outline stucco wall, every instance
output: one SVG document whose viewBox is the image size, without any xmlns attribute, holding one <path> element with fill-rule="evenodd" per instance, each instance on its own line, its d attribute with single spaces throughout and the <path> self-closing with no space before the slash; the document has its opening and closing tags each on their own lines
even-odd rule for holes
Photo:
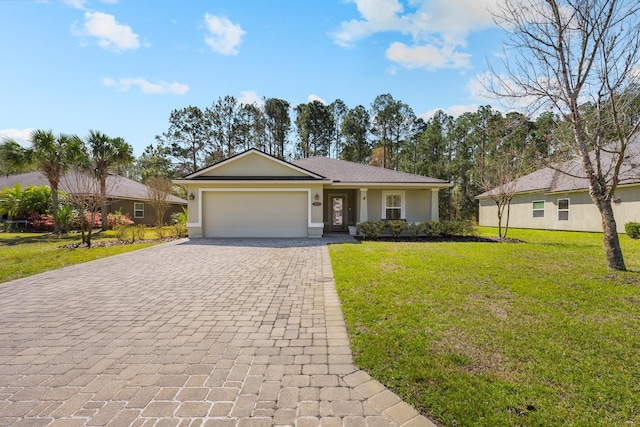
<svg viewBox="0 0 640 427">
<path fill-rule="evenodd" d="M 426 221 L 431 219 L 431 190 L 406 190 L 406 220 L 409 222 L 419 222 Z"/>
<path fill-rule="evenodd" d="M 515 196 L 511 203 L 509 227 L 520 228 L 531 228 L 557 230 L 602 232 L 600 214 L 587 192 L 544 195 L 540 193 Z M 620 203 L 614 203 L 613 208 L 619 232 L 624 232 L 624 223 L 632 221 L 640 221 L 640 186 L 617 188 L 616 197 L 620 199 Z M 498 226 L 497 209 L 494 201 L 487 199 L 479 202 L 480 207 L 479 224 L 483 226 Z M 569 211 L 568 220 L 564 221 L 558 219 L 558 199 L 569 199 Z M 544 218 L 533 218 L 533 201 L 544 201 Z"/>
<path fill-rule="evenodd" d="M 382 197 L 383 193 L 396 191 L 404 193 L 405 201 L 405 213 L 404 218 L 409 222 L 421 222 L 431 220 L 431 201 L 432 193 L 430 189 L 404 189 L 400 190 L 396 189 L 369 189 L 367 193 L 368 209 L 368 217 L 370 221 L 378 221 L 382 219 L 383 205 L 383 201 Z"/>
</svg>

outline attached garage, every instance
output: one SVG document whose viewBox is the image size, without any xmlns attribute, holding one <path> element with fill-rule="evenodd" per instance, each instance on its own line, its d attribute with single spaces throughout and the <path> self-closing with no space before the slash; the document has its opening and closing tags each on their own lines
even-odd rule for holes
<svg viewBox="0 0 640 427">
<path fill-rule="evenodd" d="M 307 237 L 309 217 L 308 208 L 308 191 L 226 191 L 214 190 L 202 192 L 202 209 L 203 231 L 204 237 Z"/>
</svg>

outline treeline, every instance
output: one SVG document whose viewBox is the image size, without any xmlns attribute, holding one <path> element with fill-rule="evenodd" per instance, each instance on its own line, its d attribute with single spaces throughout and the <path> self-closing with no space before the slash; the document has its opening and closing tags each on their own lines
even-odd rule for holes
<svg viewBox="0 0 640 427">
<path fill-rule="evenodd" d="M 261 107 L 251 104 L 240 104 L 234 96 L 224 96 L 205 109 L 193 106 L 171 111 L 168 130 L 156 138 L 156 144 L 148 145 L 131 170 L 119 172 L 143 180 L 151 176 L 175 177 L 185 175 L 250 148 L 256 148 L 283 160 L 320 155 L 448 180 L 455 186 L 441 192 L 440 211 L 442 219 L 476 219 L 477 203 L 474 198 L 488 185 L 498 185 L 497 166 L 507 164 L 518 169 L 519 175 L 533 170 L 539 166 L 539 160 L 548 157 L 552 150 L 552 135 L 558 123 L 550 113 L 540 115 L 534 120 L 515 112 L 504 114 L 488 106 L 482 106 L 477 111 L 465 113 L 455 118 L 440 111 L 427 120 L 417 117 L 409 105 L 395 99 L 389 94 L 378 95 L 368 109 L 363 104 L 350 108 L 340 99 L 329 104 L 313 101 L 293 107 L 285 99 L 267 98 Z"/>
</svg>

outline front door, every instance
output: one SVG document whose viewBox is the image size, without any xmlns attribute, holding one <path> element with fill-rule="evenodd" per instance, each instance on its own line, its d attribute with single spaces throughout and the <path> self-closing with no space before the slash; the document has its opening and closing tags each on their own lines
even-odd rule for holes
<svg viewBox="0 0 640 427">
<path fill-rule="evenodd" d="M 331 196 L 331 231 L 346 231 L 346 205 L 344 196 Z"/>
</svg>

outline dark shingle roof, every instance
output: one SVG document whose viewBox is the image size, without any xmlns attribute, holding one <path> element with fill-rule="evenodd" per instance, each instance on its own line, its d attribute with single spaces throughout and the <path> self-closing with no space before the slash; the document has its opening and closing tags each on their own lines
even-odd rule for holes
<svg viewBox="0 0 640 427">
<path fill-rule="evenodd" d="M 147 190 L 148 186 L 115 174 L 110 174 L 107 180 L 107 192 L 109 197 L 115 199 L 148 200 Z M 42 172 L 31 172 L 22 174 L 0 177 L 0 189 L 8 187 L 12 187 L 18 182 L 23 188 L 30 185 L 38 186 L 43 185 L 49 186 L 49 182 Z M 68 193 L 73 193 L 73 181 L 78 182 L 71 171 L 67 176 L 61 180 L 60 189 Z M 186 200 L 170 195 L 168 199 L 170 203 L 181 204 L 187 205 Z"/>
<path fill-rule="evenodd" d="M 445 185 L 449 182 L 442 180 L 418 175 L 395 171 L 388 169 L 319 156 L 306 158 L 293 161 L 290 163 L 330 179 L 335 182 L 349 183 L 412 184 L 426 184 Z"/>
<path fill-rule="evenodd" d="M 524 176 L 515 181 L 515 193 L 539 192 L 554 193 L 588 190 L 588 182 L 578 160 L 564 162 L 554 167 L 546 167 Z M 619 179 L 619 185 L 640 184 L 640 139 L 635 139 L 627 148 L 625 160 L 620 170 Z M 604 169 L 613 169 L 612 156 L 604 150 L 601 150 L 601 162 Z M 493 189 L 477 196 L 476 198 L 486 198 L 498 189 Z"/>
</svg>

